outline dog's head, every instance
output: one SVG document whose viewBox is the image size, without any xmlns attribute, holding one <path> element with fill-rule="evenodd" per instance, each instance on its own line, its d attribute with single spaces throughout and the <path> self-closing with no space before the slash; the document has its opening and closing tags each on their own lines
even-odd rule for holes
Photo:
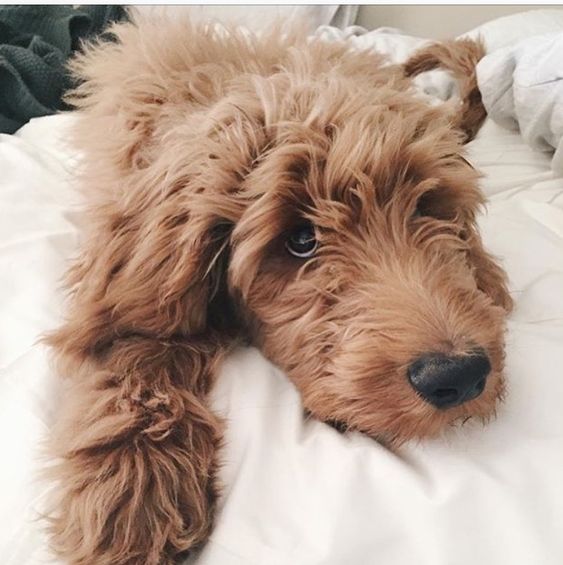
<svg viewBox="0 0 563 565">
<path fill-rule="evenodd" d="M 450 421 L 471 416 L 489 417 L 502 391 L 503 334 L 506 299 L 503 276 L 482 248 L 474 221 L 482 201 L 475 170 L 461 157 L 459 136 L 439 115 L 415 103 L 408 97 L 381 87 L 367 93 L 354 93 L 352 87 L 340 100 L 329 84 L 314 85 L 306 93 L 311 106 L 292 114 L 278 116 L 270 131 L 268 150 L 259 155 L 239 185 L 243 193 L 256 195 L 235 223 L 230 238 L 229 289 L 248 319 L 254 340 L 272 360 L 283 368 L 300 390 L 306 408 L 317 417 L 392 440 L 435 434 Z M 284 102 L 299 95 L 288 86 L 277 93 Z"/>
<path fill-rule="evenodd" d="M 488 418 L 502 392 L 504 317 L 510 306 L 504 274 L 483 248 L 474 222 L 482 201 L 477 174 L 461 155 L 462 139 L 441 110 L 427 106 L 408 93 L 406 80 L 380 68 L 378 56 L 351 53 L 342 47 L 304 42 L 289 49 L 280 39 L 249 45 L 243 39 L 214 38 L 200 31 L 190 49 L 184 31 L 175 38 L 183 47 L 171 48 L 170 37 L 154 37 L 161 31 L 124 26 L 116 31 L 119 41 L 89 53 L 74 66 L 86 81 L 73 100 L 84 112 L 76 137 L 86 149 L 86 186 L 101 196 L 92 213 L 97 219 L 91 244 L 77 271 L 96 274 L 87 290 L 100 303 L 93 322 L 76 329 L 77 335 L 98 332 L 100 348 L 119 335 L 133 333 L 186 336 L 203 341 L 211 336 L 245 335 L 288 374 L 301 393 L 305 408 L 318 418 L 394 441 L 436 434 L 453 421 L 472 416 Z"/>
</svg>

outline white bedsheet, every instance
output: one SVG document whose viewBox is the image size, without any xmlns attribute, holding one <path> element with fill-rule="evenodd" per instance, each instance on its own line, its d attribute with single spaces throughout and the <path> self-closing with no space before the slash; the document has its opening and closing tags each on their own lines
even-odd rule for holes
<svg viewBox="0 0 563 565">
<path fill-rule="evenodd" d="M 477 65 L 477 77 L 484 104 L 491 119 L 503 126 L 519 130 L 524 140 L 535 149 L 553 153 L 552 168 L 563 175 L 563 25 L 560 31 L 533 36 L 515 43 L 485 56 Z"/>
<path fill-rule="evenodd" d="M 508 396 L 495 421 L 484 428 L 471 423 L 440 440 L 405 446 L 397 454 L 358 434 L 341 435 L 324 424 L 303 418 L 299 397 L 291 384 L 255 350 L 239 350 L 228 360 L 213 396 L 215 406 L 228 420 L 227 445 L 222 455 L 225 489 L 217 524 L 208 546 L 191 562 L 198 565 L 557 565 L 563 564 L 563 377 L 563 180 L 550 170 L 548 155 L 531 151 L 518 135 L 488 123 L 470 149 L 471 160 L 487 174 L 482 183 L 491 200 L 481 224 L 487 246 L 502 258 L 510 276 L 517 307 L 510 319 L 507 350 Z M 72 191 L 65 179 L 73 158 L 58 145 L 70 115 L 33 120 L 15 136 L 0 136 L 0 436 L 3 454 L 0 470 L 0 564 L 5 565 L 56 564 L 48 554 L 38 517 L 46 487 L 34 479 L 39 466 L 40 444 L 56 414 L 56 380 L 50 371 L 44 347 L 35 343 L 39 334 L 55 325 L 61 314 L 62 295 L 56 285 L 77 242 Z"/>
</svg>

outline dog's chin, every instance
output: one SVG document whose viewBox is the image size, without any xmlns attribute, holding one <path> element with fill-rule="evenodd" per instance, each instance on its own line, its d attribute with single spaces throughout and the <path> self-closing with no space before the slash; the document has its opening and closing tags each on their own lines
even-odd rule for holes
<svg viewBox="0 0 563 565">
<path fill-rule="evenodd" d="M 392 449 L 409 442 L 417 443 L 447 435 L 470 422 L 476 422 L 484 426 L 496 417 L 498 407 L 504 398 L 505 388 L 504 379 L 502 373 L 495 373 L 489 376 L 488 385 L 480 396 L 475 399 L 456 407 L 444 409 L 434 408 L 420 399 L 420 409 L 409 413 L 399 411 L 395 414 L 388 412 L 384 420 L 375 411 L 371 419 L 367 414 L 359 421 L 355 418 L 351 418 L 349 423 L 336 419 L 325 420 L 326 423 L 341 433 L 352 432 L 359 432 Z"/>
</svg>

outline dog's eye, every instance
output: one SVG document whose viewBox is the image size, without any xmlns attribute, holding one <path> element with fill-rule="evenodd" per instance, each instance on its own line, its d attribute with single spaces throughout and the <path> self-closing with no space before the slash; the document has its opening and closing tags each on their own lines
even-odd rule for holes
<svg viewBox="0 0 563 565">
<path fill-rule="evenodd" d="M 424 194 L 419 198 L 414 211 L 412 215 L 412 219 L 416 219 L 424 217 L 435 217 L 435 202 L 432 194 Z"/>
<path fill-rule="evenodd" d="M 316 238 L 314 226 L 311 224 L 305 224 L 298 227 L 291 232 L 285 244 L 286 248 L 291 255 L 301 258 L 308 258 L 314 255 L 318 246 L 318 242 Z"/>
</svg>

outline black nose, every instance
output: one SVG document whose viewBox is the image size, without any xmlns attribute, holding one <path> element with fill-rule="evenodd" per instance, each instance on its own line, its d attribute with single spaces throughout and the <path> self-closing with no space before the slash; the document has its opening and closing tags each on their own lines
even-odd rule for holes
<svg viewBox="0 0 563 565">
<path fill-rule="evenodd" d="M 490 361 L 486 354 L 481 350 L 473 354 L 450 356 L 438 353 L 431 353 L 421 356 L 411 364 L 408 370 L 408 378 L 414 389 L 428 402 L 439 408 L 447 408 L 459 405 L 479 396 L 484 390 L 487 376 L 491 369 Z"/>
</svg>

